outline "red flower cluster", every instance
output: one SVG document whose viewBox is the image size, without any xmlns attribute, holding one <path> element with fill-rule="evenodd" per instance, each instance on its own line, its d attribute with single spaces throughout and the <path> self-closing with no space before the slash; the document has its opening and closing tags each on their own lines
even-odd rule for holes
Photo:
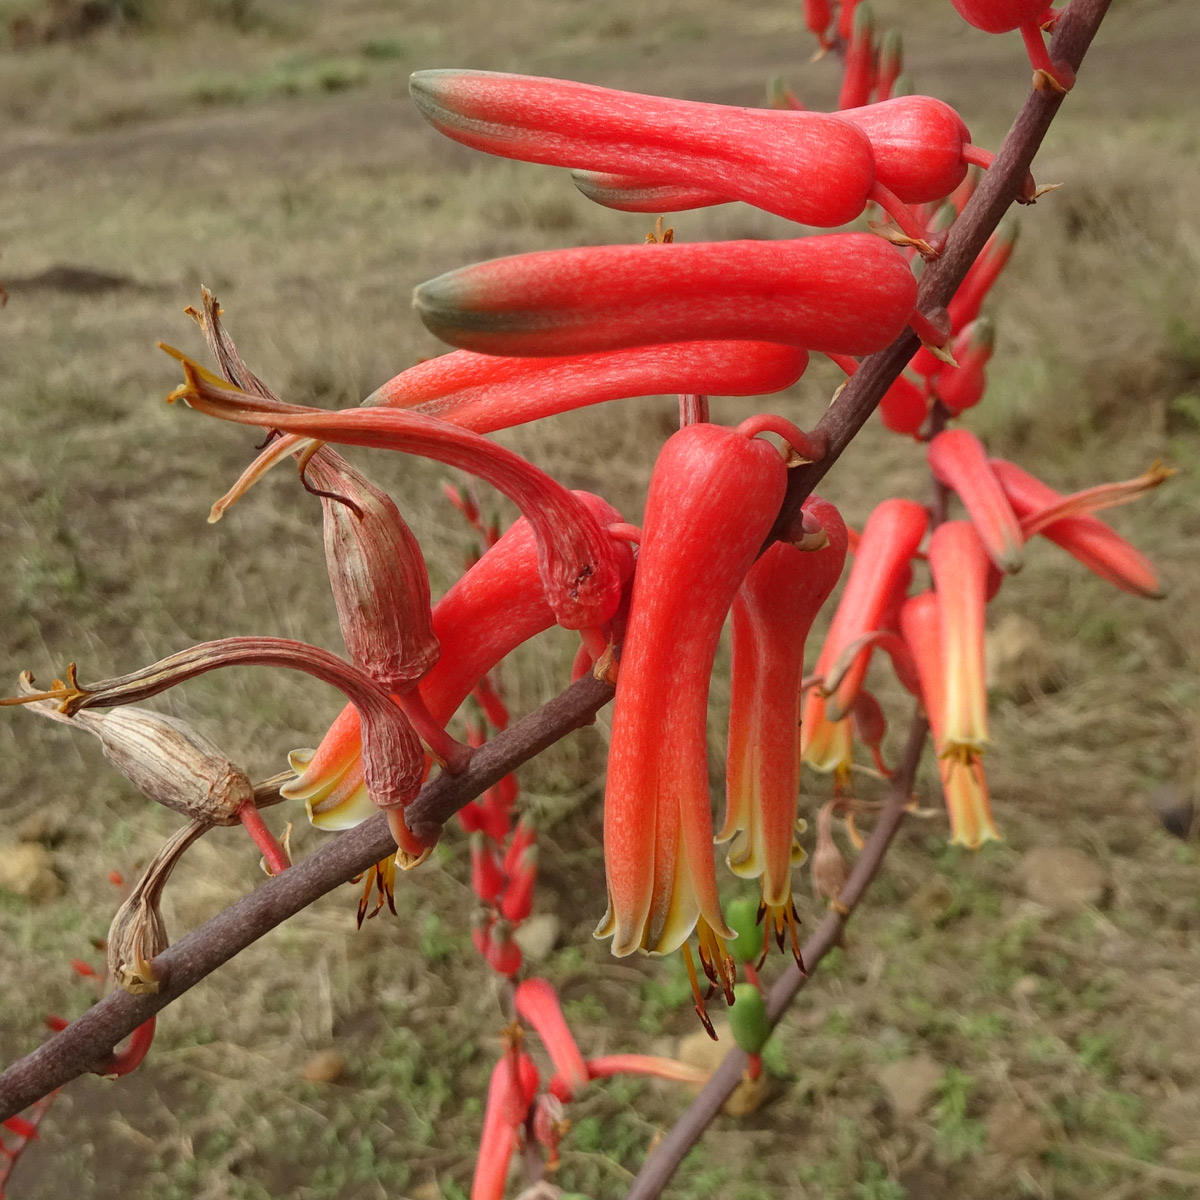
<svg viewBox="0 0 1200 1200">
<path fill-rule="evenodd" d="M 368 879 L 360 922 L 373 888 L 389 901 L 393 869 L 423 862 L 439 831 L 409 828 L 407 809 L 431 768 L 462 772 L 487 732 L 508 720 L 491 672 L 517 647 L 555 624 L 580 635 L 577 668 L 616 683 L 603 816 L 608 908 L 597 930 L 619 955 L 683 951 L 704 1013 L 688 939 L 697 932 L 703 971 L 733 1004 L 737 958 L 753 984 L 747 1006 L 761 1011 L 749 941 L 722 907 L 713 842 L 723 843 L 734 875 L 760 881 L 759 920 L 801 960 L 791 869 L 805 858 L 799 807 L 802 765 L 834 776 L 834 796 L 819 815 L 815 887 L 836 905 L 843 871 L 829 822 L 841 810 L 854 834 L 851 777 L 857 738 L 883 774 L 884 710 L 866 686 L 871 655 L 880 648 L 929 716 L 954 842 L 974 849 L 997 835 L 982 760 L 989 743 L 984 641 L 987 605 L 1039 533 L 1118 586 L 1145 597 L 1160 593 L 1153 567 L 1093 513 L 1161 483 L 1166 471 L 1064 497 L 1010 463 L 990 458 L 976 435 L 948 424 L 982 399 L 995 330 L 980 308 L 1013 249 L 1015 225 L 997 228 L 944 313 L 918 311 L 917 255 L 934 259 L 990 159 L 948 104 L 899 91 L 899 39 L 877 41 L 867 7 L 806 3 L 805 20 L 824 46 L 845 52 L 839 113 L 809 113 L 785 90 L 778 109 L 749 109 L 639 95 L 557 80 L 449 69 L 415 74 L 411 92 L 422 113 L 448 137 L 495 154 L 570 169 L 583 195 L 614 208 L 650 214 L 741 201 L 802 224 L 835 229 L 877 207 L 891 222 L 882 233 L 841 232 L 768 240 L 681 244 L 671 239 L 520 254 L 454 270 L 416 288 L 418 316 L 457 350 L 401 372 L 355 408 L 332 412 L 280 400 L 243 364 L 208 294 L 199 319 L 223 374 L 215 375 L 180 354 L 186 381 L 171 397 L 206 415 L 269 430 L 268 445 L 213 511 L 213 520 L 267 470 L 290 457 L 321 506 L 327 565 L 347 658 L 280 638 L 231 638 L 193 648 L 129 675 L 83 687 L 73 678 L 17 701 L 58 701 L 62 716 L 139 701 L 216 666 L 263 664 L 302 669 L 342 689 L 350 702 L 315 749 L 294 751 L 284 798 L 303 800 L 313 824 L 336 831 L 383 810 L 400 851 Z M 796 383 L 817 351 L 849 372 L 912 328 L 924 343 L 880 403 L 885 425 L 924 444 L 932 478 L 963 507 L 955 520 L 906 497 L 883 500 L 856 535 L 829 501 L 810 495 L 788 528 L 777 527 L 792 467 L 824 458 L 826 437 L 767 414 L 733 427 L 708 422 L 702 396 L 770 394 Z M 639 528 L 600 497 L 571 490 L 486 434 L 585 405 L 662 392 L 682 394 L 689 419 L 660 449 Z M 504 534 L 487 530 L 483 551 L 435 604 L 420 547 L 393 501 L 335 453 L 332 444 L 378 447 L 427 457 L 473 474 L 508 495 L 523 515 Z M 476 1196 L 499 1196 L 521 1128 L 555 1151 L 562 1102 L 603 1073 L 667 1069 L 631 1059 L 585 1060 L 547 983 L 527 979 L 515 989 L 516 1013 L 542 1036 L 557 1069 L 547 1094 L 514 1033 L 492 1074 Z M 480 915 L 474 941 L 493 969 L 512 980 L 523 966 L 513 932 L 532 910 L 537 853 L 532 825 L 518 821 L 511 776 L 462 810 Z M 709 782 L 709 687 L 722 629 L 731 620 L 732 668 L 724 820 L 715 826 Z M 1046 86 L 1070 86 L 1069 72 L 1049 60 L 1040 32 L 1044 3 L 953 0 L 969 21 L 987 30 L 1022 29 Z M 804 673 L 807 636 L 851 554 L 854 560 L 811 678 Z M 447 726 L 472 694 L 485 715 L 456 739 Z M 739 1026 L 756 1054 L 767 1029 L 765 1014 Z M 483 533 L 475 501 L 456 492 L 454 504 Z"/>
</svg>

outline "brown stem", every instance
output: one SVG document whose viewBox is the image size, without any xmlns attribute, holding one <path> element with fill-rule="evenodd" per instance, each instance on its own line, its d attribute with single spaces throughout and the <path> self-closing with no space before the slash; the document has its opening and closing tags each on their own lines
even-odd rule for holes
<svg viewBox="0 0 1200 1200">
<path fill-rule="evenodd" d="M 927 724 L 919 714 L 913 718 L 904 755 L 872 833 L 839 895 L 845 912 L 831 910 L 801 950 L 807 976 L 792 962 L 768 993 L 766 1006 L 769 1023 L 775 1026 L 827 953 L 840 942 L 844 927 L 872 881 L 902 821 L 909 802 L 913 781 L 926 740 Z M 748 1054 L 737 1048 L 730 1051 L 696 1098 L 664 1138 L 650 1154 L 629 1191 L 625 1200 L 652 1200 L 660 1195 L 681 1162 L 738 1086 L 748 1065 Z"/>
</svg>

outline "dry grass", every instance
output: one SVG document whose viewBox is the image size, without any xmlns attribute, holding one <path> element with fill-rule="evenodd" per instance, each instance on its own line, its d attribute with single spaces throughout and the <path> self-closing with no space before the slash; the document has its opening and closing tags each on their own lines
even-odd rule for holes
<svg viewBox="0 0 1200 1200">
<path fill-rule="evenodd" d="M 1038 176 L 1068 184 L 1024 216 L 1021 247 L 996 296 L 1001 339 L 988 399 L 972 426 L 1061 487 L 1133 474 L 1160 455 L 1182 469 L 1176 482 L 1113 521 L 1155 557 L 1173 592 L 1156 607 L 1113 593 L 1047 545 L 996 602 L 1036 621 L 1058 665 L 1058 690 L 1021 699 L 997 695 L 991 774 L 1007 843 L 974 857 L 948 851 L 940 818 L 910 824 L 848 948 L 808 993 L 773 1044 L 774 1102 L 744 1122 L 724 1121 L 681 1174 L 676 1194 L 743 1197 L 1185 1197 L 1200 1177 L 1196 970 L 1197 849 L 1158 830 L 1145 798 L 1163 786 L 1195 799 L 1200 781 L 1195 535 L 1200 532 L 1200 322 L 1195 113 L 1200 87 L 1185 49 L 1196 15 L 1181 1 L 1116 9 L 1038 164 Z M 180 308 L 212 285 L 248 360 L 287 397 L 347 405 L 436 345 L 407 314 L 412 284 L 470 260 L 536 247 L 637 238 L 641 221 L 589 208 L 557 171 L 477 158 L 424 128 L 403 97 L 409 69 L 456 64 L 554 74 L 673 94 L 757 104 L 764 78 L 781 70 L 818 106 L 831 99 L 832 67 L 805 67 L 796 6 L 521 0 L 497 24 L 476 4 L 205 4 L 139 5 L 140 18 L 76 41 L 0 50 L 1 279 L 11 290 L 0 351 L 0 435 L 8 449 L 0 512 L 0 643 L 7 669 L 51 674 L 72 658 L 92 678 L 222 633 L 274 632 L 337 647 L 312 503 L 283 471 L 214 528 L 202 516 L 248 455 L 251 438 L 161 404 L 177 373 L 152 347 L 157 337 L 200 348 Z M 248 952 L 170 1011 L 147 1067 L 117 1087 L 89 1078 L 69 1088 L 15 1177 L 14 1196 L 461 1196 L 500 1013 L 469 947 L 464 867 L 454 838 L 399 894 L 402 916 L 353 933 L 350 892 L 328 899 Z M 8 1057 L 37 1043 L 44 1012 L 76 1013 L 89 998 L 65 964 L 103 934 L 115 900 L 105 874 L 144 861 L 173 823 L 129 794 L 91 747 L 18 713 L 0 722 L 0 801 L 10 832 L 35 815 L 62 832 L 54 853 L 67 895 L 40 908 L 0 893 L 0 1049 Z M 546 823 L 542 907 L 564 916 L 564 939 L 544 969 L 561 986 L 586 1049 L 645 1048 L 692 1027 L 672 965 L 615 963 L 588 935 L 601 906 L 597 803 L 604 721 L 524 773 L 525 796 Z M 922 86 L 960 106 L 981 144 L 995 145 L 1026 84 L 1017 41 L 972 35 L 944 3 L 877 5 L 903 17 L 911 65 Z M 298 679 L 246 672 L 199 682 L 166 701 L 263 774 L 319 734 L 339 703 Z M 636 520 L 647 468 L 674 415 L 670 399 L 557 418 L 505 438 L 570 484 L 600 488 Z M 576 1105 L 562 1183 L 615 1196 L 681 1098 L 665 1090 L 608 1087 Z M 170 887 L 170 929 L 188 929 L 253 884 L 255 856 L 237 834 L 220 832 L 196 848 Z M 1018 876 L 1023 853 L 1042 844 L 1076 845 L 1102 863 L 1111 886 L 1105 907 L 1061 917 L 1026 900 Z M 871 429 L 829 479 L 826 492 L 857 523 L 883 493 L 924 494 L 920 452 Z M 434 489 L 439 469 L 367 455 L 429 549 L 436 586 L 448 584 L 467 544 Z M 923 1052 L 949 1070 L 932 1108 L 898 1121 L 882 1096 L 881 1068 Z M 551 638 L 508 672 L 514 709 L 524 710 L 559 687 L 570 645 Z M 769 235 L 782 225 L 739 206 L 686 215 L 675 223 L 686 238 Z M 128 287 L 88 294 L 36 287 L 37 275 L 59 264 L 127 277 Z M 775 407 L 810 421 L 827 400 L 835 375 L 820 366 Z M 304 1084 L 303 1062 L 331 1045 L 348 1059 L 343 1083 Z M 1003 1127 L 1013 1110 L 1027 1115 L 1024 1140 Z M 738 400 L 718 409 L 732 421 L 753 407 Z M 319 839 L 298 825 L 301 853 Z"/>
</svg>

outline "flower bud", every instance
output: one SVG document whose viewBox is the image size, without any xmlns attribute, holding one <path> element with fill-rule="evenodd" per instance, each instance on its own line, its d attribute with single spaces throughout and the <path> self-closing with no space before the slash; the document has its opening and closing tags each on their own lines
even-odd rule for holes
<svg viewBox="0 0 1200 1200">
<path fill-rule="evenodd" d="M 735 1003 L 729 1008 L 729 1020 L 734 1039 L 740 1048 L 749 1054 L 759 1054 L 770 1035 L 771 1030 L 762 993 L 752 983 L 738 983 L 735 988 Z"/>
<path fill-rule="evenodd" d="M 195 820 L 172 835 L 157 854 L 113 918 L 107 938 L 107 957 L 109 974 L 122 988 L 134 995 L 153 994 L 159 990 L 160 980 L 156 974 L 152 960 L 169 946 L 167 931 L 159 907 L 163 890 L 176 864 L 190 845 L 206 832 L 210 825 L 202 821 Z"/>
</svg>

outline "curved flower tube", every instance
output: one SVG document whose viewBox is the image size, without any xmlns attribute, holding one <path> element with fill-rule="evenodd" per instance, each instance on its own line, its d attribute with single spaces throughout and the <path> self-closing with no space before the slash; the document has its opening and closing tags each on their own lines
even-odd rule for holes
<svg viewBox="0 0 1200 1200">
<path fill-rule="evenodd" d="M 930 538 L 928 556 L 940 609 L 944 687 L 941 755 L 967 759 L 981 754 L 988 741 L 988 712 L 985 659 L 985 611 L 988 598 L 989 558 L 975 526 L 969 521 L 947 521 L 937 527 Z"/>
<path fill-rule="evenodd" d="M 1061 517 L 1038 529 L 1040 535 L 1060 546 L 1095 574 L 1131 594 L 1147 598 L 1161 598 L 1164 593 L 1153 564 L 1130 543 L 1102 520 L 1087 513 Z M 1022 523 L 1034 518 L 1042 511 L 1058 505 L 1066 499 L 1061 493 L 1007 460 L 991 459 L 990 465 Z"/>
<path fill-rule="evenodd" d="M 923 506 L 909 500 L 894 498 L 882 502 L 874 509 L 863 528 L 848 581 L 816 665 L 817 675 L 826 675 L 852 641 L 881 628 L 888 605 L 907 585 L 909 564 L 926 531 L 929 516 Z M 828 719 L 836 721 L 847 715 L 867 672 L 871 648 L 868 644 L 854 664 L 849 668 L 822 708 Z M 818 696 L 814 693 L 807 702 L 804 720 L 816 724 Z M 806 761 L 812 761 L 806 751 Z"/>
<path fill-rule="evenodd" d="M 682 946 L 701 918 L 702 955 L 724 958 L 722 939 L 732 936 L 721 911 L 714 871 L 706 744 L 708 684 L 722 625 L 735 593 L 777 514 L 786 486 L 786 466 L 776 447 L 738 431 L 707 423 L 683 427 L 665 443 L 652 473 L 613 714 L 604 821 L 605 857 L 609 907 L 596 936 L 613 936 L 612 952 L 620 957 L 639 949 L 665 954 Z"/>
<path fill-rule="evenodd" d="M 992 561 L 998 569 L 1011 574 L 1019 570 L 1023 562 L 1024 539 L 1020 524 L 999 482 L 989 466 L 986 449 L 976 435 L 963 428 L 945 429 L 930 440 L 927 447 L 927 460 L 934 477 L 957 494 L 965 507 Z"/>
<path fill-rule="evenodd" d="M 787 540 L 775 543 L 758 558 L 744 579 L 733 602 L 731 690 L 725 820 L 715 840 L 732 841 L 727 860 L 731 870 L 742 877 L 761 877 L 762 902 L 779 936 L 788 927 L 796 950 L 790 869 L 797 856 L 795 840 L 801 764 L 800 747 L 801 686 L 805 644 L 810 626 L 840 577 L 847 550 L 847 531 L 835 505 L 811 495 L 802 506 L 805 533 L 813 525 L 824 534 L 824 545 L 808 551 Z"/>
<path fill-rule="evenodd" d="M 977 753 L 969 753 L 965 756 L 946 753 L 946 686 L 942 652 L 943 638 L 938 596 L 928 591 L 907 599 L 900 611 L 901 632 L 911 650 L 921 678 L 922 699 L 938 755 L 938 768 L 951 827 L 951 843 L 977 850 L 983 842 L 1001 838 L 993 819 L 984 767 Z"/>
<path fill-rule="evenodd" d="M 911 322 L 924 337 L 936 337 L 916 308 L 916 281 L 902 252 L 875 235 L 847 233 L 788 240 L 598 246 L 535 252 L 480 263 L 451 271 L 416 287 L 413 306 L 432 333 L 456 346 L 491 354 L 533 356 L 589 353 L 632 346 L 711 338 L 778 342 L 818 351 L 860 355 L 883 349 Z"/>
<path fill-rule="evenodd" d="M 508 158 L 600 172 L 623 172 L 655 183 L 695 185 L 733 200 L 741 200 L 803 224 L 829 228 L 849 223 L 862 214 L 876 176 L 869 140 L 858 128 L 834 115 L 814 112 L 780 112 L 641 95 L 570 81 L 491 72 L 453 69 L 415 72 L 409 89 L 422 115 L 442 133 L 473 148 Z"/>
</svg>

